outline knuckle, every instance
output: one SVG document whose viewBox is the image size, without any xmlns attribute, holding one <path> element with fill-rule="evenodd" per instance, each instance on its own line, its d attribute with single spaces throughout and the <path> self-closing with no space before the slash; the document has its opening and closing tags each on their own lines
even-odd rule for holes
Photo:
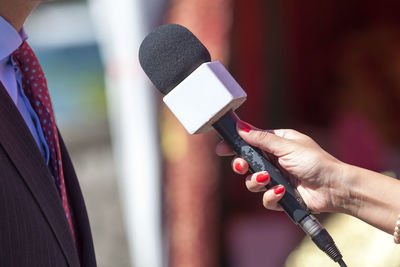
<svg viewBox="0 0 400 267">
<path fill-rule="evenodd" d="M 261 144 L 267 140 L 272 133 L 268 132 L 269 131 L 258 130 L 256 131 L 254 131 L 254 137 L 255 141 L 257 144 Z"/>
<path fill-rule="evenodd" d="M 263 201 L 263 205 L 265 208 L 270 209 L 273 205 L 272 206 L 273 202 L 268 195 L 268 192 L 267 192 L 265 193 L 264 194 Z"/>
<path fill-rule="evenodd" d="M 264 187 L 259 185 L 253 180 L 252 179 L 251 175 L 250 175 L 246 177 L 246 179 L 245 183 L 247 188 L 250 192 L 254 192 L 254 193 L 262 191 L 262 187 Z"/>
</svg>

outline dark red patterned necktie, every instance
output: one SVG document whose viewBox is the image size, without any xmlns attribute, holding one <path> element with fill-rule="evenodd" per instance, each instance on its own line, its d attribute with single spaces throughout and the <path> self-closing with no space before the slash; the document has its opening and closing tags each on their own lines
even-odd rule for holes
<svg viewBox="0 0 400 267">
<path fill-rule="evenodd" d="M 22 86 L 25 94 L 29 100 L 39 119 L 46 142 L 48 146 L 50 155 L 49 168 L 51 172 L 59 194 L 61 198 L 62 203 L 74 241 L 76 242 L 75 233 L 69 205 L 66 192 L 66 188 L 64 178 L 58 134 L 53 111 L 45 77 L 42 69 L 34 53 L 26 41 L 13 53 L 14 61 L 18 64 L 22 73 Z"/>
</svg>

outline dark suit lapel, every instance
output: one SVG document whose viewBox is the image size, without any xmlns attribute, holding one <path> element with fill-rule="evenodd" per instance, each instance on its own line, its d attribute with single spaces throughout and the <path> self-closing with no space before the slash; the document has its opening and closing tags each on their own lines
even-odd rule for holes
<svg viewBox="0 0 400 267">
<path fill-rule="evenodd" d="M 74 244 L 60 199 L 48 168 L 25 122 L 2 84 L 0 82 L 0 144 L 7 152 L 10 158 L 36 200 L 55 235 L 70 266 L 79 266 L 79 261 Z"/>
<path fill-rule="evenodd" d="M 87 267 L 92 267 L 96 266 L 96 261 L 90 226 L 85 204 L 80 187 L 79 183 L 74 170 L 72 162 L 70 158 L 63 140 L 59 132 L 59 139 L 61 152 L 63 161 L 63 166 L 64 176 L 69 178 L 65 180 L 66 184 L 67 194 L 69 198 L 70 206 L 74 212 L 74 216 L 77 230 L 78 230 L 79 244 L 78 246 L 79 250 L 79 254 L 81 261 L 81 265 Z"/>
</svg>

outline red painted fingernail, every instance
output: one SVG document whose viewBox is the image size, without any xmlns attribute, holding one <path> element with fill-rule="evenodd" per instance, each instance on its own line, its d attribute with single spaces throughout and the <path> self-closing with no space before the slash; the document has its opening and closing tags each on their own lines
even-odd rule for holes
<svg viewBox="0 0 400 267">
<path fill-rule="evenodd" d="M 239 130 L 249 133 L 252 128 L 250 125 L 245 122 L 239 120 L 237 123 L 237 128 L 238 126 Z"/>
<path fill-rule="evenodd" d="M 277 195 L 282 193 L 285 189 L 284 186 L 280 185 L 278 186 L 274 189 L 274 193 Z"/>
<path fill-rule="evenodd" d="M 240 162 L 237 162 L 234 166 L 234 167 L 236 171 L 240 172 L 244 169 L 243 168 Z"/>
<path fill-rule="evenodd" d="M 256 180 L 258 183 L 262 183 L 266 182 L 269 178 L 269 174 L 266 172 L 262 172 L 264 173 L 261 173 L 256 176 Z"/>
</svg>

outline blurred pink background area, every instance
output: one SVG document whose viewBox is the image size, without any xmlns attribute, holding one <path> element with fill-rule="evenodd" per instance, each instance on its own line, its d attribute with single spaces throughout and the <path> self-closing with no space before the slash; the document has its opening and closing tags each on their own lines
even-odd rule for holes
<svg viewBox="0 0 400 267">
<path fill-rule="evenodd" d="M 389 171 L 398 176 L 400 171 L 400 26 L 400 1 L 341 1 L 207 0 L 142 0 L 164 8 L 162 14 L 155 12 L 154 24 L 177 23 L 186 26 L 208 47 L 213 60 L 219 60 L 225 65 L 248 94 L 248 99 L 237 111 L 241 118 L 258 127 L 266 129 L 293 128 L 310 135 L 326 150 L 343 161 L 377 171 Z M 172 114 L 158 101 L 161 108 L 153 107 L 159 114 L 160 156 L 162 163 L 161 173 L 162 203 L 161 219 L 164 256 L 164 266 L 177 267 L 283 267 L 286 259 L 303 238 L 302 231 L 283 213 L 264 210 L 261 200 L 262 195 L 248 192 L 244 183 L 245 177 L 233 174 L 230 164 L 232 158 L 218 158 L 213 151 L 220 138 L 212 132 L 196 136 L 189 136 Z M 129 253 L 124 212 L 121 208 L 116 167 L 112 151 L 112 140 L 108 130 L 112 128 L 107 111 L 104 77 L 109 70 L 112 79 L 117 79 L 122 71 L 116 62 L 111 60 L 103 68 L 101 55 L 104 50 L 96 38 L 88 6 L 91 1 L 75 0 L 71 1 L 56 1 L 42 4 L 31 17 L 26 26 L 31 43 L 38 55 L 47 76 L 58 122 L 70 149 L 84 193 L 91 222 L 99 266 L 131 266 L 135 260 Z M 134 76 L 141 72 L 139 66 L 134 65 Z M 42 28 L 52 29 L 52 35 L 47 34 Z M 100 19 L 107 12 L 101 9 Z M 325 219 L 330 219 L 325 215 L 318 215 Z M 131 28 L 123 28 L 126 33 Z"/>
<path fill-rule="evenodd" d="M 224 62 L 248 94 L 248 100 L 238 111 L 241 117 L 256 126 L 265 129 L 294 128 L 311 136 L 325 149 L 343 161 L 377 171 L 399 171 L 398 153 L 400 132 L 400 67 L 400 18 L 395 12 L 400 6 L 396 1 L 383 1 L 378 4 L 373 1 L 354 1 L 348 2 L 326 1 L 236 1 L 173 0 L 165 22 L 182 24 L 193 30 L 210 49 L 213 58 Z M 302 238 L 302 234 L 284 214 L 263 210 L 261 200 L 261 194 L 251 194 L 245 190 L 244 178 L 232 173 L 229 159 L 223 159 L 215 177 L 215 170 L 208 166 L 193 175 L 190 167 L 185 168 L 182 162 L 166 162 L 167 169 L 179 164 L 182 172 L 167 179 L 186 180 L 187 187 L 198 178 L 215 179 L 219 186 L 220 202 L 207 203 L 208 195 L 200 195 L 197 189 L 191 194 L 171 202 L 166 205 L 191 206 L 193 201 L 204 198 L 203 203 L 213 206 L 214 213 L 204 213 L 204 218 L 190 223 L 191 231 L 198 233 L 202 241 L 193 247 L 174 243 L 172 238 L 170 250 L 170 266 L 283 266 L 286 258 Z M 204 157 L 188 149 L 186 156 L 192 161 L 201 162 Z M 212 152 L 216 140 L 209 138 L 200 142 Z M 219 242 L 219 248 L 212 253 L 202 254 L 212 242 Z M 173 226 L 179 219 L 167 220 L 172 227 L 171 236 L 181 230 Z M 189 248 L 199 256 L 179 261 L 192 253 L 185 254 Z M 183 211 L 180 218 L 182 224 L 190 221 L 190 215 L 185 216 Z M 188 138 L 186 142 L 198 144 L 199 140 Z M 216 229 L 201 234 L 204 227 Z M 219 240 L 213 235 L 218 231 Z"/>
</svg>

